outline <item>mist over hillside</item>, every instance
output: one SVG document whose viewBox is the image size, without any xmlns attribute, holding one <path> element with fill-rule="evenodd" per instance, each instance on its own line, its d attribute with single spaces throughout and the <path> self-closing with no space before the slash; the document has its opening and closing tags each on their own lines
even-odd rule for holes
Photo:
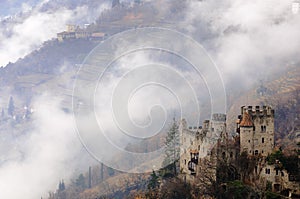
<svg viewBox="0 0 300 199">
<path fill-rule="evenodd" d="M 59 181 L 63 178 L 67 184 L 78 177 L 78 173 L 84 173 L 89 166 L 100 165 L 86 150 L 82 144 L 73 119 L 74 98 L 73 93 L 79 70 L 83 67 L 92 51 L 122 31 L 135 30 L 140 28 L 155 27 L 177 31 L 198 42 L 217 67 L 215 76 L 208 76 L 213 80 L 217 75 L 225 89 L 226 97 L 226 105 L 224 112 L 228 112 L 228 123 L 230 134 L 235 134 L 235 120 L 241 105 L 259 105 L 266 104 L 274 106 L 276 114 L 276 137 L 283 146 L 289 145 L 289 141 L 295 138 L 299 128 L 299 76 L 300 14 L 291 13 L 291 1 L 278 2 L 272 1 L 251 1 L 229 0 L 222 1 L 196 0 L 134 1 L 128 0 L 120 1 L 115 7 L 110 0 L 99 1 L 95 0 L 47 0 L 45 1 L 5 1 L 0 10 L 1 15 L 0 28 L 0 109 L 2 113 L 0 121 L 0 187 L 4 187 L 5 191 L 0 190 L 0 198 L 33 198 L 46 196 L 48 191 L 55 190 Z M 164 145 L 162 140 L 174 117 L 181 119 L 179 107 L 184 107 L 196 121 L 210 119 L 212 109 L 210 92 L 205 77 L 199 78 L 195 72 L 189 69 L 191 64 L 163 52 L 154 52 L 150 51 L 127 55 L 111 65 L 112 69 L 107 71 L 101 93 L 95 96 L 99 99 L 99 106 L 95 106 L 105 124 L 102 128 L 107 129 L 108 137 L 120 148 L 139 153 L 155 151 Z M 112 92 L 124 76 L 132 79 L 131 84 L 140 83 L 140 74 L 127 74 L 128 71 L 134 71 L 139 65 L 162 63 L 181 75 L 195 91 L 201 113 L 199 118 L 190 100 L 183 105 L 174 100 L 173 95 L 159 88 L 145 88 L 144 92 L 134 91 L 136 95 L 128 100 L 128 116 L 140 126 L 147 126 L 154 121 L 167 121 L 161 133 L 152 138 L 131 142 L 118 134 L 119 126 L 115 127 L 109 119 Z M 66 24 L 72 24 L 91 34 L 100 34 L 104 37 L 57 40 L 57 34 L 66 31 Z M 155 78 L 169 83 L 170 88 L 176 88 L 177 96 L 184 96 L 188 99 L 195 95 L 186 95 L 187 90 L 184 83 L 179 85 L 178 80 L 161 71 L 149 73 Z M 134 161 L 108 151 L 103 159 L 114 158 L 128 167 L 135 166 Z M 94 63 L 95 67 L 86 82 L 93 83 L 101 66 Z M 94 131 L 87 115 L 81 118 L 86 131 Z M 9 112 L 9 101 L 12 96 L 14 103 L 14 114 Z M 160 109 L 155 109 L 157 105 L 161 105 L 166 114 L 166 120 Z M 115 51 L 126 49 L 128 41 L 124 41 L 124 44 Z M 175 39 L 170 43 L 181 43 Z M 15 187 L 21 187 L 19 191 L 15 192 Z M 149 166 L 146 161 L 141 167 Z M 86 105 L 80 101 L 78 106 Z M 122 103 L 121 98 L 115 102 Z M 133 168 L 132 172 L 141 168 Z M 188 45 L 186 51 L 190 50 Z"/>
</svg>

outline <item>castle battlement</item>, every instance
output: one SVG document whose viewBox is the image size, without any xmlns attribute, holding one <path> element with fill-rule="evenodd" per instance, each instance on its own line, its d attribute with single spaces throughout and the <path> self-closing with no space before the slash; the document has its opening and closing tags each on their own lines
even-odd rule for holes
<svg viewBox="0 0 300 199">
<path fill-rule="evenodd" d="M 212 115 L 212 121 L 215 121 L 226 122 L 226 114 L 216 113 Z"/>
<path fill-rule="evenodd" d="M 253 117 L 254 117 L 261 116 L 259 117 L 265 116 L 274 117 L 275 112 L 274 109 L 273 109 L 269 106 L 254 106 L 256 107 L 250 106 L 242 106 L 241 109 L 241 114 L 242 116 L 244 112 L 246 112 Z"/>
</svg>

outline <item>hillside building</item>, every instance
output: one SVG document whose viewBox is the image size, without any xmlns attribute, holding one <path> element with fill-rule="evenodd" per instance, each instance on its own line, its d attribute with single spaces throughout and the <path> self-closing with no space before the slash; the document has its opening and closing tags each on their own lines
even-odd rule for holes
<svg viewBox="0 0 300 199">
<path fill-rule="evenodd" d="M 237 125 L 237 135 L 234 137 L 229 137 L 226 128 L 226 114 L 213 114 L 212 119 L 204 121 L 202 126 L 188 126 L 187 122 L 183 119 L 180 124 L 180 158 L 179 162 L 180 166 L 180 177 L 185 181 L 200 187 L 200 190 L 204 186 L 210 185 L 222 175 L 226 175 L 228 180 L 243 180 L 238 169 L 241 163 L 239 158 L 244 151 L 249 158 L 255 161 L 255 165 L 251 171 L 245 177 L 253 186 L 260 187 L 265 190 L 268 183 L 271 183 L 272 191 L 280 193 L 285 192 L 287 196 L 296 195 L 300 195 L 300 187 L 299 180 L 282 168 L 281 163 L 277 160 L 275 164 L 269 165 L 266 157 L 274 151 L 274 111 L 271 107 L 263 106 L 247 107 L 243 106 L 241 109 L 241 115 L 238 116 Z M 226 164 L 228 168 L 225 174 L 222 172 L 222 164 Z"/>
<path fill-rule="evenodd" d="M 92 32 L 87 29 L 88 26 L 85 26 L 85 28 L 80 28 L 79 26 L 73 25 L 67 25 L 66 27 L 66 31 L 65 31 L 58 33 L 57 34 L 57 38 L 59 42 L 62 42 L 66 40 L 79 39 L 97 39 L 95 40 L 103 39 L 106 35 L 105 33 L 101 32 Z M 87 25 L 86 23 L 85 25 Z"/>
</svg>

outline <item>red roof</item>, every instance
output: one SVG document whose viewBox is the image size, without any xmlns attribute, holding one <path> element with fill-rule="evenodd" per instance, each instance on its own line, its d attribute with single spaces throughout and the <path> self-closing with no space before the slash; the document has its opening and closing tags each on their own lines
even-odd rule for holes
<svg viewBox="0 0 300 199">
<path fill-rule="evenodd" d="M 243 114 L 242 121 L 240 122 L 240 126 L 243 127 L 253 127 L 253 124 L 251 116 L 245 111 Z"/>
</svg>

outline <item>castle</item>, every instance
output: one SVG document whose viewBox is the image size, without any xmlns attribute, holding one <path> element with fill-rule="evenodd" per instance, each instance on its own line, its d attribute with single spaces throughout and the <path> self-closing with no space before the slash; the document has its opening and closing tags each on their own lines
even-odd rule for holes
<svg viewBox="0 0 300 199">
<path fill-rule="evenodd" d="M 220 176 L 226 175 L 227 180 L 240 180 L 247 181 L 254 186 L 266 190 L 267 184 L 271 182 L 272 191 L 280 193 L 285 191 L 287 196 L 300 195 L 300 185 L 297 179 L 293 179 L 285 169 L 277 169 L 280 162 L 276 161 L 276 164 L 268 164 L 267 158 L 274 150 L 274 111 L 271 107 L 263 106 L 247 107 L 243 106 L 236 122 L 237 127 L 235 136 L 229 136 L 226 127 L 226 114 L 213 114 L 211 120 L 205 120 L 202 126 L 188 126 L 187 122 L 183 119 L 180 124 L 179 128 L 180 138 L 180 156 L 179 165 L 181 178 L 185 181 L 196 185 L 201 189 L 205 189 L 205 186 L 209 186 L 216 182 Z M 241 165 L 244 161 L 240 160 L 243 154 L 250 159 L 256 160 L 251 169 L 247 164 L 245 171 L 241 170 Z M 227 170 L 225 174 L 222 169 L 222 165 L 227 165 Z"/>
</svg>

